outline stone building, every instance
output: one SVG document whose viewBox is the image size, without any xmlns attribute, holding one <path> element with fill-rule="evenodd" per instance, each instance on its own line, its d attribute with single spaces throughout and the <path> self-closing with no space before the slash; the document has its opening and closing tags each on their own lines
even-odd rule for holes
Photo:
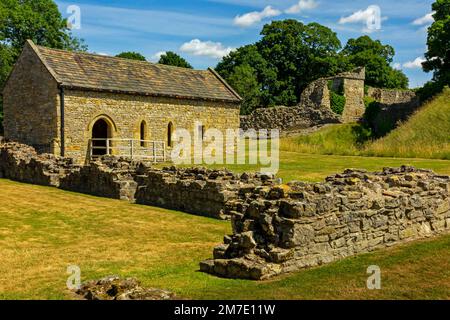
<svg viewBox="0 0 450 320">
<path fill-rule="evenodd" d="M 97 155 L 105 154 L 149 156 L 156 160 L 159 151 L 166 151 L 172 146 L 174 129 L 182 128 L 201 135 L 205 129 L 212 127 L 221 130 L 239 128 L 239 113 L 241 98 L 214 70 L 194 70 L 105 56 L 52 49 L 36 45 L 28 40 L 3 90 L 5 138 L 30 145 L 43 152 L 74 158 L 77 162 L 82 163 Z"/>
</svg>

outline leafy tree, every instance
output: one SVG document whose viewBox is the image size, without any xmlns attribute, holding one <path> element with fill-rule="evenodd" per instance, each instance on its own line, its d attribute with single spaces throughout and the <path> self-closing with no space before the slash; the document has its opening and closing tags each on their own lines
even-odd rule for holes
<svg viewBox="0 0 450 320">
<path fill-rule="evenodd" d="M 291 106 L 298 103 L 302 90 L 312 81 L 318 78 L 335 74 L 348 69 L 345 57 L 340 59 L 337 51 L 341 48 L 341 44 L 335 33 L 328 28 L 316 23 L 304 24 L 296 20 L 275 21 L 265 25 L 261 33 L 262 39 L 256 43 L 239 48 L 223 58 L 216 68 L 223 78 L 230 83 L 244 99 L 242 111 L 244 114 L 257 107 L 264 107 L 276 105 L 284 105 Z M 237 75 L 245 72 L 246 75 L 237 80 Z M 258 86 L 254 85 L 256 79 Z"/>
<path fill-rule="evenodd" d="M 83 51 L 87 50 L 87 46 L 84 44 L 83 40 L 73 37 L 67 27 L 67 21 L 61 15 L 56 4 L 51 0 L 1 0 L 0 5 L 0 89 L 4 87 L 4 83 L 21 51 L 26 41 L 31 38 L 35 44 L 61 49 Z M 0 99 L 0 120 L 2 117 L 2 103 Z"/>
<path fill-rule="evenodd" d="M 263 37 L 257 44 L 258 50 L 262 56 L 277 73 L 275 79 L 269 79 L 268 83 L 265 83 L 265 88 L 269 93 L 273 103 L 291 106 L 296 104 L 299 100 L 301 91 L 312 81 L 320 77 L 327 76 L 334 72 L 330 66 L 336 66 L 337 50 L 341 49 L 341 44 L 336 34 L 332 30 L 317 23 L 311 23 L 306 25 L 296 20 L 290 19 L 281 21 L 275 21 L 270 24 L 265 25 L 261 33 Z"/>
<path fill-rule="evenodd" d="M 171 51 L 169 51 L 162 55 L 161 55 L 160 59 L 158 63 L 161 64 L 174 66 L 192 69 L 194 68 L 183 58 L 177 54 Z"/>
<path fill-rule="evenodd" d="M 425 55 L 426 60 L 423 64 L 423 69 L 427 72 L 434 72 L 433 80 L 442 87 L 446 85 L 450 85 L 450 0 L 438 0 L 431 5 L 434 12 L 434 21 L 428 30 L 428 38 L 427 40 L 428 50 Z"/>
<path fill-rule="evenodd" d="M 362 36 L 356 39 L 349 39 L 341 54 L 348 59 L 348 61 L 353 67 L 358 66 L 365 66 L 366 70 L 366 84 L 376 87 L 387 88 L 408 88 L 408 79 L 402 71 L 393 69 L 390 65 L 392 63 L 395 52 L 394 48 L 388 45 L 384 45 L 378 40 L 374 40 L 367 36 Z"/>
<path fill-rule="evenodd" d="M 146 58 L 141 54 L 137 52 L 123 52 L 115 56 L 117 57 L 134 60 L 142 61 L 146 61 Z"/>
<path fill-rule="evenodd" d="M 250 65 L 246 64 L 241 65 L 237 66 L 229 77 L 229 82 L 236 91 L 240 94 L 244 101 L 241 106 L 241 114 L 250 114 L 256 107 L 260 105 L 261 101 L 261 88 L 257 78 L 256 72 Z"/>
</svg>

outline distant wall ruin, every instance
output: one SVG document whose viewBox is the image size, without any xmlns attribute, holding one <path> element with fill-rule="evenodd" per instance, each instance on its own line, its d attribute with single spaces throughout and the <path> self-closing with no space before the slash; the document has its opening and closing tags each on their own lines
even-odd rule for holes
<svg viewBox="0 0 450 320">
<path fill-rule="evenodd" d="M 241 116 L 240 127 L 245 130 L 252 128 L 257 129 L 278 129 L 282 132 L 302 131 L 309 128 L 331 123 L 350 122 L 356 121 L 362 117 L 365 111 L 364 100 L 364 90 L 365 68 L 358 68 L 351 72 L 347 72 L 339 74 L 333 77 L 319 79 L 309 84 L 302 93 L 300 99 L 298 106 L 289 107 L 260 108 L 253 111 L 251 115 Z M 342 115 L 338 115 L 331 110 L 330 102 L 329 81 L 333 88 L 342 87 L 346 98 L 346 104 Z"/>
</svg>

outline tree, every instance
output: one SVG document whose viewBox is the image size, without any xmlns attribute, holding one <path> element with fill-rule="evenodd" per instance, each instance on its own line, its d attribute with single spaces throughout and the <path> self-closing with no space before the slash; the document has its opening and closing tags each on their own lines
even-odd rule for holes
<svg viewBox="0 0 450 320">
<path fill-rule="evenodd" d="M 423 64 L 424 71 L 434 73 L 433 80 L 442 87 L 446 85 L 450 85 L 450 0 L 438 0 L 432 4 L 432 10 L 435 12 L 433 16 L 434 20 L 433 24 L 429 28 L 427 42 L 428 50 L 425 55 L 426 60 Z"/>
<path fill-rule="evenodd" d="M 61 15 L 56 4 L 51 0 L 1 0 L 0 5 L 0 89 L 4 87 L 4 83 L 8 76 L 26 41 L 30 38 L 35 43 L 39 45 L 60 49 L 83 51 L 87 50 L 87 47 L 82 40 L 72 36 L 67 26 L 67 22 Z M 3 116 L 2 109 L 2 103 L 0 98 L 0 120 Z"/>
<path fill-rule="evenodd" d="M 262 39 L 256 43 L 239 48 L 223 58 L 216 68 L 223 78 L 229 82 L 244 99 L 241 112 L 245 114 L 257 107 L 264 107 L 276 105 L 284 105 L 291 106 L 298 103 L 302 90 L 312 81 L 318 78 L 331 75 L 347 70 L 345 59 L 339 59 L 337 52 L 340 48 L 341 44 L 336 34 L 328 28 L 316 23 L 306 25 L 296 20 L 284 20 L 265 25 L 261 33 Z M 238 80 L 238 75 L 242 76 Z"/>
<path fill-rule="evenodd" d="M 123 52 L 115 56 L 117 57 L 134 60 L 142 61 L 146 61 L 146 58 L 141 54 L 137 52 Z"/>
<path fill-rule="evenodd" d="M 228 80 L 231 86 L 240 94 L 243 99 L 243 102 L 241 106 L 241 114 L 245 115 L 251 113 L 255 108 L 261 104 L 261 87 L 256 76 L 256 72 L 249 64 L 243 64 L 236 67 L 233 71 Z"/>
<path fill-rule="evenodd" d="M 161 64 L 174 66 L 192 69 L 194 68 L 183 58 L 177 54 L 171 51 L 169 51 L 161 55 L 161 56 L 158 63 Z"/>
<path fill-rule="evenodd" d="M 361 66 L 365 66 L 366 70 L 366 83 L 371 86 L 383 88 L 408 88 L 408 79 L 404 73 L 391 67 L 395 51 L 393 47 L 388 45 L 384 45 L 378 40 L 374 40 L 367 36 L 362 36 L 356 39 L 349 39 L 346 45 L 340 54 L 347 58 L 352 67 Z"/>
</svg>

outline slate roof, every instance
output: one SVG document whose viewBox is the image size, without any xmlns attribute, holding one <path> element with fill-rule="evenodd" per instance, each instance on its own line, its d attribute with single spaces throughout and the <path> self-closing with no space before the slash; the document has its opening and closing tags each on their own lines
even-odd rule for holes
<svg viewBox="0 0 450 320">
<path fill-rule="evenodd" d="M 30 41 L 28 41 L 52 75 L 53 75 L 60 85 L 66 88 L 123 93 L 139 95 L 159 96 L 168 97 L 201 100 L 233 102 L 238 103 L 243 99 L 212 69 L 204 70 L 195 70 L 121 58 L 85 53 L 73 52 L 49 48 L 35 45 Z"/>
</svg>

